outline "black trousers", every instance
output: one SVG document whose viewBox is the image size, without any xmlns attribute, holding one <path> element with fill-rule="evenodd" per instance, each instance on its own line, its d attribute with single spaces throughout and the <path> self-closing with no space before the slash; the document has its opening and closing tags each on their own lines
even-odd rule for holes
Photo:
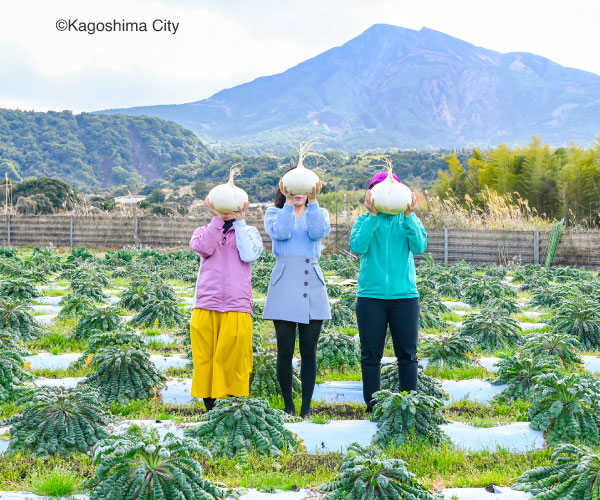
<svg viewBox="0 0 600 500">
<path fill-rule="evenodd" d="M 291 414 L 295 414 L 292 385 L 293 373 L 292 360 L 294 353 L 297 328 L 299 332 L 299 342 L 301 358 L 301 365 L 300 370 L 302 389 L 302 397 L 301 416 L 308 416 L 317 374 L 317 365 L 316 361 L 317 345 L 323 321 L 319 320 L 312 320 L 307 324 L 293 322 L 281 320 L 274 320 L 277 343 L 277 375 L 285 405 L 285 411 Z"/>
<path fill-rule="evenodd" d="M 361 347 L 361 363 L 363 383 L 363 396 L 369 412 L 373 408 L 372 394 L 380 390 L 381 382 L 381 359 L 383 355 L 388 324 L 390 329 L 395 354 L 398 360 L 399 382 L 399 391 L 417 390 L 417 345 L 420 311 L 419 298 L 396 299 L 390 300 L 362 297 L 358 297 L 356 311 Z"/>
</svg>

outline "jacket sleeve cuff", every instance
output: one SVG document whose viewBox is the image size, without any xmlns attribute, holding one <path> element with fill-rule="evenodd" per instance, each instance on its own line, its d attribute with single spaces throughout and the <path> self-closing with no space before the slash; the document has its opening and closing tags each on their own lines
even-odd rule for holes
<svg viewBox="0 0 600 500">
<path fill-rule="evenodd" d="M 315 211 L 318 210 L 319 206 L 318 201 L 317 201 L 313 203 L 309 203 L 307 206 L 307 210 L 311 211 Z"/>
</svg>

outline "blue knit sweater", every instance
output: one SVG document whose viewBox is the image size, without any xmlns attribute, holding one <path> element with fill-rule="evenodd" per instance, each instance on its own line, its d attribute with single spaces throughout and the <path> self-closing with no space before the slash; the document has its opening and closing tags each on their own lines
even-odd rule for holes
<svg viewBox="0 0 600 500">
<path fill-rule="evenodd" d="M 272 240 L 273 248 L 272 248 L 274 256 L 301 256 L 318 258 L 321 253 L 321 239 L 330 233 L 329 213 L 325 208 L 319 208 L 318 203 L 310 203 L 298 219 L 294 214 L 294 206 L 285 203 L 283 208 L 269 207 L 265 214 L 265 230 Z"/>
</svg>

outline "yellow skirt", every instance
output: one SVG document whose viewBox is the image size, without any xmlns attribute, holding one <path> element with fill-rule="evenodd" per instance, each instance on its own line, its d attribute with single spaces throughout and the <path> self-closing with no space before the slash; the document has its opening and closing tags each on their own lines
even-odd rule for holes
<svg viewBox="0 0 600 500">
<path fill-rule="evenodd" d="M 230 396 L 249 396 L 249 382 L 253 359 L 252 348 L 252 337 L 253 327 L 251 314 L 242 312 L 221 312 L 195 308 L 192 313 L 190 325 L 191 342 L 193 361 L 193 374 L 191 395 L 198 398 L 220 398 Z"/>
</svg>

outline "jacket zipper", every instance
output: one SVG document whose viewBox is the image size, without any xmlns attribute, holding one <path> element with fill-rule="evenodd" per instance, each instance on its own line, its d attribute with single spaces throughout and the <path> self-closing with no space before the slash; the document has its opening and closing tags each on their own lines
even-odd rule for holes
<svg viewBox="0 0 600 500">
<path fill-rule="evenodd" d="M 221 308 L 220 312 L 225 312 L 223 308 L 224 300 L 225 300 L 224 293 L 224 279 L 221 280 L 221 298 L 220 305 L 221 303 Z M 226 234 L 224 234 L 222 240 L 222 245 L 223 247 L 226 243 Z"/>
<path fill-rule="evenodd" d="M 386 300 L 389 296 L 389 283 L 388 285 L 389 279 L 389 271 L 390 267 L 389 258 L 389 244 L 391 227 L 388 229 L 387 227 L 386 234 L 386 260 L 385 258 L 386 266 L 386 285 L 385 292 Z M 389 220 L 386 215 L 386 222 L 390 223 L 389 222 Z"/>
</svg>

